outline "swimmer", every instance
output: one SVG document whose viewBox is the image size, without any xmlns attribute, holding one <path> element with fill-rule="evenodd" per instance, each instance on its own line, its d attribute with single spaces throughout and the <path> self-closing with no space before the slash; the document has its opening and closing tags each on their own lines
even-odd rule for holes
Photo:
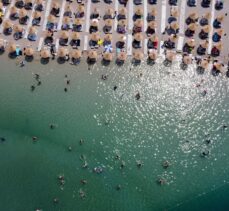
<svg viewBox="0 0 229 211">
<path fill-rule="evenodd" d="M 224 130 L 228 128 L 228 126 L 224 124 L 223 126 L 222 124 L 222 129 Z"/>
<path fill-rule="evenodd" d="M 64 175 L 59 175 L 58 178 L 58 180 L 64 180 L 65 179 Z"/>
<path fill-rule="evenodd" d="M 207 91 L 205 89 L 201 94 L 203 97 L 207 94 Z"/>
<path fill-rule="evenodd" d="M 41 79 L 40 78 L 39 74 L 35 74 L 35 79 L 37 80 Z"/>
<path fill-rule="evenodd" d="M 67 92 L 69 90 L 66 88 L 64 88 L 64 91 Z"/>
<path fill-rule="evenodd" d="M 205 140 L 206 144 L 210 144 L 211 142 L 211 140 L 209 139 L 207 139 Z"/>
<path fill-rule="evenodd" d="M 121 168 L 122 169 L 126 166 L 124 161 L 121 161 L 120 169 Z"/>
<path fill-rule="evenodd" d="M 140 98 L 140 93 L 138 91 L 137 94 L 135 96 L 136 100 L 139 100 Z"/>
<path fill-rule="evenodd" d="M 81 189 L 79 190 L 79 194 L 82 200 L 83 199 L 87 196 L 86 195 L 85 192 Z"/>
<path fill-rule="evenodd" d="M 168 162 L 167 160 L 162 163 L 163 168 L 167 169 L 170 165 L 169 160 Z"/>
<path fill-rule="evenodd" d="M 79 182 L 81 182 L 81 184 L 86 185 L 87 184 L 87 180 L 83 179 Z"/>
<path fill-rule="evenodd" d="M 116 190 L 119 190 L 117 191 L 121 190 L 122 187 L 119 183 L 116 187 Z"/>
<path fill-rule="evenodd" d="M 102 75 L 101 78 L 103 80 L 107 80 L 108 76 L 106 75 Z"/>
<path fill-rule="evenodd" d="M 79 142 L 80 144 L 81 146 L 84 142 L 83 138 L 82 140 L 81 138 Z"/>
<path fill-rule="evenodd" d="M 140 168 L 144 165 L 143 164 L 140 160 L 138 161 L 136 161 L 137 167 Z"/>
<path fill-rule="evenodd" d="M 161 185 L 162 185 L 166 184 L 166 180 L 163 178 L 159 178 L 157 181 L 158 184 Z"/>
<path fill-rule="evenodd" d="M 67 80 L 67 85 L 71 84 L 70 83 L 70 80 Z"/>
<path fill-rule="evenodd" d="M 50 129 L 55 129 L 55 125 L 53 124 L 51 124 L 49 125 Z"/>
<path fill-rule="evenodd" d="M 25 61 L 24 60 L 19 63 L 20 67 L 24 67 L 25 65 Z"/>
<path fill-rule="evenodd" d="M 88 164 L 87 161 L 84 161 L 84 165 L 83 163 L 82 168 L 88 168 Z"/>
<path fill-rule="evenodd" d="M 7 140 L 3 137 L 0 137 L 1 142 L 5 142 Z"/>
<path fill-rule="evenodd" d="M 33 85 L 30 87 L 32 92 L 33 91 L 35 90 L 35 86 Z"/>
<path fill-rule="evenodd" d="M 72 151 L 72 147 L 70 145 L 68 148 L 69 153 L 70 152 Z"/>
<path fill-rule="evenodd" d="M 110 121 L 111 120 L 105 120 L 104 126 L 105 125 L 109 125 Z"/>
<path fill-rule="evenodd" d="M 40 86 L 41 85 L 41 81 L 38 81 L 37 86 Z"/>
<path fill-rule="evenodd" d="M 84 161 L 86 158 L 86 156 L 84 155 L 80 155 L 80 160 Z"/>
<path fill-rule="evenodd" d="M 67 76 L 69 75 L 65 75 L 65 78 L 69 77 Z"/>
<path fill-rule="evenodd" d="M 116 160 L 120 160 L 121 156 L 117 154 L 116 153 L 115 158 Z"/>
<path fill-rule="evenodd" d="M 102 167 L 98 166 L 99 167 L 95 167 L 93 170 L 95 173 L 100 174 L 104 171 L 103 170 Z"/>
<path fill-rule="evenodd" d="M 201 157 L 205 157 L 209 155 L 210 154 L 209 150 L 207 150 L 202 152 L 201 153 Z"/>
<path fill-rule="evenodd" d="M 116 84 L 113 88 L 114 92 L 117 88 Z"/>
<path fill-rule="evenodd" d="M 38 138 L 35 136 L 33 136 L 32 139 L 35 143 L 36 142 Z"/>
<path fill-rule="evenodd" d="M 58 198 L 54 198 L 53 201 L 55 204 L 59 202 L 59 199 Z"/>
</svg>

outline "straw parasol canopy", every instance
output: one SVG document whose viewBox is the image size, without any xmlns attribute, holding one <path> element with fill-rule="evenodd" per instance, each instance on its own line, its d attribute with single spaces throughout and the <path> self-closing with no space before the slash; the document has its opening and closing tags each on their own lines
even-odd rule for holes
<svg viewBox="0 0 229 211">
<path fill-rule="evenodd" d="M 88 57 L 92 59 L 97 59 L 98 55 L 96 51 L 94 50 L 90 50 L 88 54 Z"/>
<path fill-rule="evenodd" d="M 31 3 L 32 3 L 32 0 L 25 0 L 25 2 L 26 4 Z"/>
<path fill-rule="evenodd" d="M 144 56 L 142 52 L 141 51 L 137 51 L 133 53 L 133 55 L 134 59 L 138 60 L 142 60 Z"/>
<path fill-rule="evenodd" d="M 105 25 L 111 27 L 112 27 L 113 23 L 113 20 L 112 19 L 109 19 L 105 20 Z"/>
<path fill-rule="evenodd" d="M 149 54 L 148 55 L 150 59 L 155 60 L 157 59 L 157 55 L 158 55 L 156 50 L 155 49 L 153 50 L 152 48 L 150 51 L 149 49 Z"/>
<path fill-rule="evenodd" d="M 52 36 L 52 32 L 48 30 L 46 30 L 45 35 L 46 33 L 46 37 L 51 37 Z"/>
<path fill-rule="evenodd" d="M 211 13 L 209 12 L 208 12 L 204 14 L 203 18 L 209 19 L 211 17 Z"/>
<path fill-rule="evenodd" d="M 176 30 L 179 29 L 179 25 L 178 22 L 172 22 L 170 25 L 172 29 Z"/>
<path fill-rule="evenodd" d="M 14 32 L 22 32 L 23 31 L 23 27 L 19 24 L 15 24 L 13 28 L 14 30 Z"/>
<path fill-rule="evenodd" d="M 27 11 L 23 8 L 19 10 L 19 17 L 22 18 L 26 16 L 27 15 Z"/>
<path fill-rule="evenodd" d="M 36 10 L 33 14 L 33 18 L 40 18 L 41 16 L 41 12 L 37 11 Z"/>
<path fill-rule="evenodd" d="M 111 15 L 111 17 L 114 13 L 114 10 L 112 8 L 108 8 L 105 12 L 106 15 Z"/>
<path fill-rule="evenodd" d="M 29 47 L 27 48 L 26 48 L 24 52 L 26 56 L 33 56 L 34 52 L 33 48 Z"/>
<path fill-rule="evenodd" d="M 48 49 L 44 49 L 42 50 L 41 50 L 40 54 L 41 58 L 48 59 L 46 58 L 50 58 L 50 51 Z"/>
<path fill-rule="evenodd" d="M 57 1 L 53 1 L 55 2 L 52 2 L 52 8 L 58 9 L 60 6 L 58 2 Z"/>
<path fill-rule="evenodd" d="M 141 33 L 137 33 L 134 35 L 134 39 L 140 42 L 141 40 L 142 42 L 143 37 Z"/>
<path fill-rule="evenodd" d="M 112 35 L 110 34 L 105 34 L 104 39 L 104 40 L 109 41 L 113 40 L 112 39 Z"/>
<path fill-rule="evenodd" d="M 91 40 L 96 41 L 98 41 L 100 38 L 99 34 L 96 32 L 97 33 L 92 33 L 91 36 Z"/>
<path fill-rule="evenodd" d="M 63 39 L 68 39 L 69 37 L 69 32 L 65 31 L 61 31 L 60 34 L 60 38 Z"/>
<path fill-rule="evenodd" d="M 122 7 L 119 11 L 119 14 L 122 15 L 126 15 L 127 13 L 127 12 L 126 8 Z"/>
<path fill-rule="evenodd" d="M 221 22 L 222 21 L 224 20 L 224 16 L 222 15 L 220 15 L 216 17 L 217 20 Z"/>
<path fill-rule="evenodd" d="M 127 57 L 126 53 L 125 52 L 121 52 L 119 53 L 117 58 L 122 61 L 125 61 Z"/>
<path fill-rule="evenodd" d="M 179 37 L 173 34 L 171 34 L 168 39 L 173 42 L 177 42 L 176 41 L 178 38 Z"/>
<path fill-rule="evenodd" d="M 192 23 L 188 25 L 188 29 L 192 31 L 195 31 L 196 30 L 198 25 L 196 23 Z"/>
<path fill-rule="evenodd" d="M 3 26 L 4 24 L 4 27 L 5 29 L 10 28 L 12 28 L 13 25 L 11 21 L 9 20 L 5 20 Z"/>
<path fill-rule="evenodd" d="M 9 53 L 12 53 L 16 51 L 16 45 L 14 43 L 10 43 L 9 48 L 8 46 Z"/>
<path fill-rule="evenodd" d="M 187 46 L 194 47 L 195 47 L 195 40 L 193 39 L 188 39 L 186 43 L 189 45 Z"/>
<path fill-rule="evenodd" d="M 60 57 L 64 57 L 68 54 L 68 50 L 65 48 L 61 47 L 58 51 L 58 56 Z"/>
<path fill-rule="evenodd" d="M 70 22 L 70 18 L 68 16 L 64 16 L 63 19 L 63 23 L 65 24 L 69 24 Z"/>
<path fill-rule="evenodd" d="M 218 29 L 217 32 L 220 36 L 222 36 L 224 31 L 222 30 L 224 29 Z"/>
<path fill-rule="evenodd" d="M 38 4 L 42 4 L 43 2 L 43 0 L 36 0 L 35 3 Z"/>
<path fill-rule="evenodd" d="M 29 34 L 36 34 L 37 33 L 37 29 L 33 26 L 32 25 L 29 29 Z"/>
<path fill-rule="evenodd" d="M 18 13 L 18 10 L 16 6 L 12 6 L 10 9 L 10 14 L 14 14 Z"/>
<path fill-rule="evenodd" d="M 56 17 L 55 16 L 50 14 L 48 17 L 48 21 L 51 23 L 55 23 L 56 21 Z"/>
<path fill-rule="evenodd" d="M 98 19 L 92 19 L 91 24 L 91 26 L 98 27 Z"/>
<path fill-rule="evenodd" d="M 135 11 L 135 14 L 140 16 L 143 15 L 143 11 L 141 7 L 137 7 Z"/>
<path fill-rule="evenodd" d="M 82 52 L 80 50 L 76 49 L 72 50 L 70 54 L 72 58 L 77 59 L 81 58 L 82 56 Z"/>
<path fill-rule="evenodd" d="M 152 42 L 157 42 L 158 40 L 158 36 L 154 34 L 149 38 Z"/>
<path fill-rule="evenodd" d="M 151 21 L 148 23 L 148 27 L 153 28 L 151 29 L 155 29 L 157 26 L 157 25 L 156 21 Z"/>
<path fill-rule="evenodd" d="M 84 8 L 85 9 L 83 5 L 80 4 L 77 9 L 77 11 L 81 13 L 84 12 Z"/>
<path fill-rule="evenodd" d="M 3 7 L 3 3 L 1 1 L 0 3 L 0 9 L 4 8 Z"/>
<path fill-rule="evenodd" d="M 220 50 L 222 49 L 222 43 L 220 42 L 216 44 L 215 43 L 215 47 Z"/>
<path fill-rule="evenodd" d="M 72 8 L 70 4 L 68 4 L 67 6 L 66 4 L 65 11 L 66 12 L 71 12 L 72 10 Z"/>
<path fill-rule="evenodd" d="M 74 24 L 77 25 L 81 25 L 82 24 L 82 20 L 78 18 L 77 17 L 74 21 Z"/>
<path fill-rule="evenodd" d="M 142 27 L 143 25 L 143 21 L 141 19 L 137 19 L 134 23 L 135 26 L 138 27 Z"/>
<path fill-rule="evenodd" d="M 200 66 L 205 69 L 207 69 L 209 65 L 209 62 L 205 59 L 204 59 L 200 62 Z"/>
<path fill-rule="evenodd" d="M 80 34 L 77 32 L 72 32 L 71 34 L 71 38 L 74 40 L 76 40 L 80 38 Z"/>
<path fill-rule="evenodd" d="M 127 24 L 127 23 L 126 19 L 123 19 L 118 21 L 118 25 L 122 26 L 126 26 Z"/>
<path fill-rule="evenodd" d="M 192 62 L 192 57 L 189 55 L 185 55 L 183 58 L 183 62 L 188 65 L 189 64 L 193 63 Z"/>
<path fill-rule="evenodd" d="M 221 63 L 217 62 L 214 64 L 217 70 L 221 71 L 222 65 Z"/>
<path fill-rule="evenodd" d="M 176 55 L 177 54 L 173 51 L 167 51 L 166 58 L 167 60 L 172 61 L 173 61 Z"/>
<path fill-rule="evenodd" d="M 113 57 L 111 53 L 107 52 L 106 51 L 103 55 L 103 59 L 110 61 L 112 61 Z"/>
<path fill-rule="evenodd" d="M 155 16 L 157 15 L 157 11 L 155 7 L 153 7 L 150 12 L 150 15 Z"/>
<path fill-rule="evenodd" d="M 198 14 L 195 12 L 193 12 L 189 14 L 189 17 L 194 20 L 198 18 Z"/>
<path fill-rule="evenodd" d="M 125 35 L 121 35 L 118 37 L 118 41 L 121 42 L 125 42 L 126 40 L 126 36 Z"/>
<path fill-rule="evenodd" d="M 178 17 L 179 13 L 178 9 L 174 8 L 171 10 L 171 16 L 176 17 Z"/>
<path fill-rule="evenodd" d="M 203 26 L 202 30 L 206 33 L 209 33 L 210 32 L 210 28 L 212 28 L 208 25 L 204 25 L 206 26 Z"/>
<path fill-rule="evenodd" d="M 4 47 L 5 45 L 4 44 L 4 40 L 2 39 L 0 39 L 0 47 Z"/>
<path fill-rule="evenodd" d="M 209 43 L 208 40 L 206 40 L 204 41 L 199 44 L 204 48 L 208 48 Z"/>
</svg>

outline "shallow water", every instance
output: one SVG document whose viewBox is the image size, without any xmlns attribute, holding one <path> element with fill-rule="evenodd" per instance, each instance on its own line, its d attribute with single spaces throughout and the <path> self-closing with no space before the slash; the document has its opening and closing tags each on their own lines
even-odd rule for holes
<svg viewBox="0 0 229 211">
<path fill-rule="evenodd" d="M 77 67 L 66 65 L 57 65 L 54 61 L 48 65 L 41 65 L 37 63 L 28 64 L 22 68 L 17 67 L 14 61 L 9 61 L 1 56 L 0 99 L 0 136 L 6 138 L 6 142 L 0 142 L 0 167 L 1 171 L 0 190 L 0 210 L 34 210 L 38 208 L 45 210 L 198 210 L 228 210 L 229 205 L 225 196 L 229 189 L 229 170 L 227 165 L 229 161 L 229 129 L 222 130 L 222 124 L 229 124 L 228 108 L 229 102 L 228 90 L 229 82 L 225 77 L 214 77 L 207 73 L 202 76 L 196 74 L 194 68 L 190 68 L 186 71 L 180 70 L 177 63 L 171 68 L 166 68 L 160 64 L 150 67 L 144 64 L 138 67 L 132 67 L 127 64 L 121 69 L 114 65 L 103 67 L 98 64 L 89 70 L 84 63 Z M 36 86 L 34 92 L 30 92 L 30 86 L 37 83 L 33 76 L 38 72 L 42 82 L 41 86 Z M 66 182 L 64 186 L 60 186 L 57 177 L 64 173 Z M 104 170 L 102 174 L 95 174 L 92 169 L 97 166 L 102 166 Z M 167 180 L 167 185 L 159 186 L 156 181 L 161 177 Z M 79 158 L 83 154 L 88 164 L 88 169 L 81 168 L 84 162 Z M 161 165 L 164 160 L 169 160 L 171 166 L 165 170 Z M 86 193 L 86 199 L 81 199 L 79 195 L 80 188 Z M 108 74 L 108 80 L 101 80 L 101 74 Z M 204 158 L 199 155 L 204 151 L 211 153 Z M 135 164 L 139 161 L 143 163 L 143 167 L 139 169 Z M 85 179 L 89 182 L 85 185 L 80 184 L 80 179 Z M 136 92 L 140 92 L 140 100 L 136 101 L 135 96 Z M 38 140 L 35 144 L 32 140 L 32 136 L 37 136 Z M 53 204 L 53 198 L 59 198 L 59 203 Z M 70 81 L 70 85 L 66 85 L 66 73 Z M 56 125 L 52 131 L 49 127 L 50 123 Z M 120 184 L 122 188 L 118 192 L 115 187 Z M 206 97 L 201 94 L 204 90 L 208 91 Z M 121 162 L 125 162 L 125 168 L 120 168 Z M 68 93 L 64 92 L 64 87 L 68 87 Z M 80 139 L 84 140 L 83 145 L 79 144 Z M 210 144 L 206 144 L 207 139 L 211 140 Z M 116 155 L 120 155 L 120 159 L 115 159 Z M 67 150 L 70 145 L 73 151 Z M 112 89 L 116 84 L 117 90 Z M 195 86 L 200 83 L 200 87 Z"/>
</svg>

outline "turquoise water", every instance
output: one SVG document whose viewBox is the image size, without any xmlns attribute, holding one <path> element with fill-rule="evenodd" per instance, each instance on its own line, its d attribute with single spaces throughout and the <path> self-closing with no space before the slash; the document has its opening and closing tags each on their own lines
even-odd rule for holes
<svg viewBox="0 0 229 211">
<path fill-rule="evenodd" d="M 99 64 L 89 70 L 85 64 L 75 67 L 67 65 L 58 65 L 54 62 L 46 66 L 35 63 L 29 64 L 22 68 L 17 67 L 14 61 L 9 61 L 1 56 L 0 99 L 0 137 L 5 137 L 6 141 L 0 143 L 0 167 L 1 171 L 0 190 L 0 210 L 11 211 L 26 211 L 38 209 L 47 210 L 113 210 L 126 210 L 130 211 L 149 210 L 228 210 L 229 174 L 228 164 L 229 160 L 229 129 L 222 130 L 222 124 L 229 124 L 228 110 L 229 100 L 228 92 L 229 82 L 224 76 L 215 78 L 208 73 L 201 76 L 197 75 L 192 67 L 186 71 L 180 71 L 177 63 L 170 70 L 159 64 L 153 67 L 144 65 L 134 68 L 127 65 L 121 68 L 115 66 L 103 67 Z M 36 85 L 34 73 L 39 73 L 42 84 L 31 93 L 30 85 Z M 161 165 L 164 160 L 168 160 L 172 165 L 165 170 Z M 94 173 L 92 168 L 100 166 L 104 169 L 101 174 Z M 161 186 L 157 184 L 157 179 L 163 177 L 168 183 Z M 65 184 L 61 186 L 57 175 L 65 175 Z M 82 200 L 79 194 L 80 190 L 86 192 L 86 198 Z M 199 155 L 204 151 L 209 151 L 210 155 L 203 158 Z M 107 74 L 109 78 L 105 81 L 100 79 L 102 74 Z M 83 163 L 82 156 L 88 164 L 88 168 L 82 168 Z M 141 96 L 140 101 L 135 100 L 135 95 L 138 91 Z M 87 185 L 81 184 L 80 179 L 87 179 Z M 66 73 L 71 84 L 66 86 Z M 143 166 L 139 169 L 136 162 L 142 162 Z M 39 137 L 36 142 L 31 141 L 33 136 Z M 49 127 L 50 123 L 56 126 L 52 131 Z M 204 90 L 208 90 L 206 97 L 201 94 Z M 59 202 L 53 204 L 53 198 L 58 198 Z M 210 139 L 211 143 L 206 145 L 206 139 Z M 116 190 L 117 185 L 121 185 L 121 190 Z M 64 92 L 64 87 L 68 87 L 68 93 Z M 84 143 L 80 145 L 80 139 L 84 139 Z M 125 163 L 125 167 L 121 169 L 121 163 Z M 114 159 L 118 154 L 121 159 Z M 112 90 L 115 85 L 119 88 Z M 195 86 L 200 83 L 200 87 Z"/>
</svg>

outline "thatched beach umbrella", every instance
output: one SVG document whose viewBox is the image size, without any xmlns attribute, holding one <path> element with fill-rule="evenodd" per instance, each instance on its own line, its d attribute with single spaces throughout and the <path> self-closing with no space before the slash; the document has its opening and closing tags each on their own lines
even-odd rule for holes
<svg viewBox="0 0 229 211">
<path fill-rule="evenodd" d="M 209 63 L 206 59 L 202 59 L 204 60 L 201 60 L 200 65 L 202 68 L 207 69 L 209 65 Z"/>
<path fill-rule="evenodd" d="M 210 28 L 212 28 L 208 25 L 203 26 L 202 28 L 205 33 L 209 33 L 210 32 Z"/>
<path fill-rule="evenodd" d="M 103 59 L 108 61 L 112 61 L 113 58 L 112 53 L 106 52 L 103 54 Z"/>
<path fill-rule="evenodd" d="M 30 27 L 29 28 L 29 34 L 31 35 L 32 34 L 36 34 L 37 33 L 37 29 L 33 26 L 32 26 Z"/>
<path fill-rule="evenodd" d="M 120 42 L 125 42 L 126 40 L 126 36 L 124 35 L 119 35 L 118 40 Z"/>
<path fill-rule="evenodd" d="M 166 55 L 166 59 L 172 62 L 175 58 L 176 54 L 174 51 L 167 51 Z"/>
<path fill-rule="evenodd" d="M 42 49 L 40 53 L 41 58 L 46 59 L 50 58 L 51 54 L 50 56 L 50 51 L 47 49 Z"/>
<path fill-rule="evenodd" d="M 155 60 L 156 60 L 158 55 L 157 50 L 153 49 L 151 49 L 150 51 L 149 49 L 149 54 L 148 55 L 150 59 Z"/>
<path fill-rule="evenodd" d="M 205 40 L 201 42 L 200 45 L 204 48 L 208 48 L 209 44 L 208 40 Z"/>
<path fill-rule="evenodd" d="M 141 7 L 137 7 L 135 11 L 135 14 L 139 16 L 143 15 L 143 11 Z"/>
<path fill-rule="evenodd" d="M 127 12 L 126 8 L 123 7 L 119 10 L 119 14 L 124 16 L 125 14 L 126 16 Z"/>
<path fill-rule="evenodd" d="M 45 36 L 47 37 L 51 37 L 52 36 L 52 32 L 48 30 L 45 31 Z"/>
<path fill-rule="evenodd" d="M 142 52 L 141 51 L 137 51 L 133 53 L 133 56 L 135 60 L 141 61 L 142 60 L 144 56 Z"/>
<path fill-rule="evenodd" d="M 105 22 L 105 26 L 112 27 L 113 23 L 113 20 L 111 19 L 106 19 Z"/>
<path fill-rule="evenodd" d="M 141 19 L 137 19 L 134 23 L 135 26 L 138 27 L 143 27 L 143 21 Z"/>
<path fill-rule="evenodd" d="M 5 30 L 6 29 L 14 27 L 13 26 L 12 22 L 9 20 L 5 20 L 3 24 Z"/>
<path fill-rule="evenodd" d="M 158 42 L 158 40 L 159 40 L 157 35 L 155 34 L 153 34 L 149 39 L 153 42 Z"/>
<path fill-rule="evenodd" d="M 70 18 L 68 16 L 64 16 L 63 19 L 63 23 L 65 24 L 69 24 L 70 22 Z"/>
<path fill-rule="evenodd" d="M 134 35 L 134 39 L 139 42 L 143 40 L 143 37 L 141 33 L 137 33 Z"/>
<path fill-rule="evenodd" d="M 213 64 L 215 65 L 213 66 L 215 66 L 217 70 L 221 71 L 222 67 L 222 64 L 218 62 L 217 62 Z"/>
<path fill-rule="evenodd" d="M 176 42 L 178 38 L 179 37 L 174 35 L 174 34 L 171 34 L 169 37 L 170 41 L 175 42 Z"/>
<path fill-rule="evenodd" d="M 189 14 L 189 17 L 193 20 L 198 19 L 198 14 L 195 12 L 193 12 Z"/>
<path fill-rule="evenodd" d="M 11 15 L 19 13 L 18 12 L 18 10 L 16 6 L 12 6 L 10 9 L 10 13 Z"/>
<path fill-rule="evenodd" d="M 105 15 L 109 15 L 113 16 L 114 12 L 115 11 L 111 8 L 109 8 L 105 11 Z"/>
<path fill-rule="evenodd" d="M 157 11 L 155 7 L 153 7 L 150 12 L 151 17 L 152 16 L 156 16 L 157 15 Z"/>
<path fill-rule="evenodd" d="M 171 10 L 171 16 L 176 17 L 180 16 L 179 15 L 179 13 L 178 9 L 174 8 Z"/>
<path fill-rule="evenodd" d="M 29 47 L 27 48 L 26 48 L 24 52 L 26 56 L 30 56 L 30 57 L 34 55 L 34 51 L 33 48 Z"/>
<path fill-rule="evenodd" d="M 222 15 L 220 15 L 215 18 L 220 22 L 222 22 L 224 20 L 224 16 Z"/>
<path fill-rule="evenodd" d="M 219 29 L 216 31 L 221 37 L 223 34 L 224 30 L 223 29 Z"/>
<path fill-rule="evenodd" d="M 98 41 L 100 38 L 99 34 L 96 32 L 97 33 L 92 33 L 91 36 L 91 40 L 96 41 Z"/>
<path fill-rule="evenodd" d="M 220 43 L 217 43 L 214 45 L 218 50 L 222 50 L 222 42 L 218 42 Z"/>
<path fill-rule="evenodd" d="M 77 18 L 74 20 L 74 24 L 77 25 L 82 25 L 82 19 Z"/>
<path fill-rule="evenodd" d="M 184 64 L 188 64 L 187 65 L 192 63 L 192 57 L 189 55 L 185 55 L 183 58 L 183 59 Z"/>
<path fill-rule="evenodd" d="M 41 12 L 37 11 L 34 11 L 33 14 L 33 18 L 40 18 L 41 16 Z"/>
<path fill-rule="evenodd" d="M 28 13 L 27 12 L 24 8 L 23 8 L 19 10 L 19 17 L 21 18 L 25 17 Z"/>
<path fill-rule="evenodd" d="M 195 31 L 197 29 L 198 25 L 196 23 L 192 23 L 188 25 L 188 29 L 192 31 Z"/>
<path fill-rule="evenodd" d="M 81 58 L 82 56 L 82 52 L 80 50 L 76 49 L 72 50 L 70 54 L 72 58 L 77 59 Z"/>
<path fill-rule="evenodd" d="M 9 53 L 13 53 L 16 52 L 16 44 L 12 43 L 11 42 L 8 48 Z"/>
<path fill-rule="evenodd" d="M 63 39 L 68 39 L 69 37 L 69 32 L 65 31 L 61 31 L 60 34 L 60 38 Z"/>
<path fill-rule="evenodd" d="M 58 56 L 62 58 L 66 56 L 67 56 L 68 52 L 69 51 L 65 48 L 61 47 L 58 51 Z"/>
<path fill-rule="evenodd" d="M 43 0 L 36 0 L 35 3 L 38 4 L 42 4 L 43 2 Z"/>
<path fill-rule="evenodd" d="M 88 57 L 91 59 L 97 59 L 98 56 L 97 51 L 93 50 L 90 50 L 88 53 Z"/>
<path fill-rule="evenodd" d="M 110 34 L 105 34 L 104 39 L 104 40 L 109 41 L 113 40 L 112 39 L 112 35 Z"/>
<path fill-rule="evenodd" d="M 48 21 L 51 23 L 55 23 L 56 21 L 56 17 L 55 16 L 50 14 L 48 17 Z"/>
<path fill-rule="evenodd" d="M 203 17 L 203 18 L 210 19 L 211 15 L 211 14 L 212 13 L 208 12 L 204 14 Z"/>
<path fill-rule="evenodd" d="M 175 30 L 179 29 L 179 25 L 178 22 L 174 22 L 176 21 L 173 22 L 170 24 L 171 28 Z"/>
<path fill-rule="evenodd" d="M 57 1 L 53 1 L 52 4 L 52 8 L 56 9 L 60 8 L 60 6 L 58 2 Z"/>
<path fill-rule="evenodd" d="M 155 29 L 157 26 L 157 25 L 156 21 L 151 21 L 148 23 L 148 27 L 153 28 L 151 29 Z"/>
<path fill-rule="evenodd" d="M 84 12 L 85 9 L 83 5 L 81 4 L 80 4 L 77 9 L 78 12 L 80 13 Z"/>
<path fill-rule="evenodd" d="M 187 46 L 194 47 L 195 47 L 195 40 L 193 39 L 188 39 L 186 43 L 189 45 Z"/>
<path fill-rule="evenodd" d="M 34 2 L 31 0 L 25 0 L 23 1 L 27 4 Z"/>
<path fill-rule="evenodd" d="M 65 11 L 66 12 L 72 12 L 72 8 L 70 4 L 68 4 L 67 6 L 66 4 Z"/>
<path fill-rule="evenodd" d="M 125 52 L 121 52 L 119 53 L 117 58 L 122 61 L 125 61 L 127 57 L 127 54 Z"/>
<path fill-rule="evenodd" d="M 78 40 L 80 38 L 80 34 L 77 32 L 72 32 L 71 35 L 71 39 L 76 40 Z"/>
<path fill-rule="evenodd" d="M 14 32 L 22 32 L 23 31 L 23 27 L 21 25 L 17 24 L 16 24 L 13 26 Z"/>
<path fill-rule="evenodd" d="M 126 26 L 127 24 L 127 23 L 126 19 L 123 19 L 118 21 L 118 25 L 122 26 Z"/>
</svg>

